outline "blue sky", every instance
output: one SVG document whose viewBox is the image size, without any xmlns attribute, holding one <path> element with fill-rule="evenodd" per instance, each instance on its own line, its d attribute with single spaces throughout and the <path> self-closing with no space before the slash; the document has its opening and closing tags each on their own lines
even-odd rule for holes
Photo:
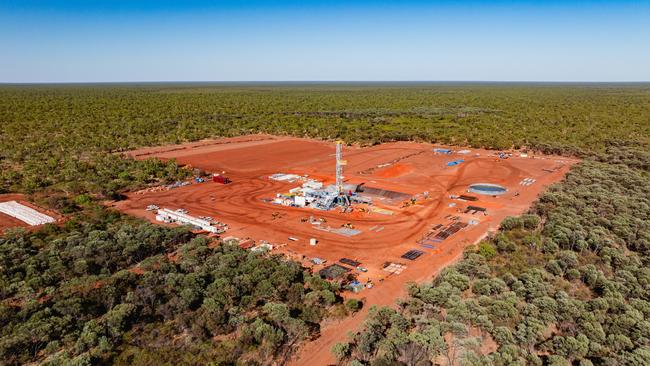
<svg viewBox="0 0 650 366">
<path fill-rule="evenodd" d="M 650 81 L 650 1 L 275 1 L 202 1 L 72 0 L 66 1 L 0 0 L 0 82 L 191 81 L 260 81 L 343 80 L 383 81 L 398 80 L 545 81 Z"/>
</svg>

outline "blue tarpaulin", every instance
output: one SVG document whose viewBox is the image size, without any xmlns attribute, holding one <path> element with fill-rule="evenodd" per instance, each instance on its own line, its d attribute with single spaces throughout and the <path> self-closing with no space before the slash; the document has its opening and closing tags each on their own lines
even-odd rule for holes
<svg viewBox="0 0 650 366">
<path fill-rule="evenodd" d="M 452 161 L 447 163 L 447 166 L 454 166 L 459 164 L 465 161 L 461 159 L 461 160 Z"/>
<path fill-rule="evenodd" d="M 435 153 L 450 154 L 452 153 L 452 150 L 448 149 L 438 148 L 434 148 L 433 150 Z"/>
</svg>

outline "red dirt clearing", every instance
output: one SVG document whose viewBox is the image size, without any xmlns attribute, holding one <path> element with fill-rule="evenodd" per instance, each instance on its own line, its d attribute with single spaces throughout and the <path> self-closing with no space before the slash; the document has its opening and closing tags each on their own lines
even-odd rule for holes
<svg viewBox="0 0 650 366">
<path fill-rule="evenodd" d="M 0 213 L 0 233 L 4 232 L 6 230 L 11 228 L 24 227 L 28 227 L 30 226 L 26 223 L 22 221 L 7 215 L 3 213 Z"/>
<path fill-rule="evenodd" d="M 330 142 L 284 137 L 253 135 L 134 151 L 129 154 L 139 159 L 158 157 L 165 159 L 175 158 L 179 162 L 211 172 L 223 172 L 233 181 L 227 185 L 209 182 L 191 185 L 167 191 L 128 195 L 128 199 L 114 204 L 121 211 L 154 221 L 154 213 L 144 210 L 150 203 L 169 209 L 185 208 L 193 216 L 210 216 L 229 225 L 230 229 L 224 236 L 265 240 L 280 246 L 279 250 L 309 266 L 308 258 L 318 257 L 334 263 L 344 256 L 360 262 L 369 272 L 358 274 L 361 281 L 372 280 L 376 287 L 348 297 L 366 298 L 364 310 L 337 323 L 325 324 L 318 339 L 306 345 L 294 363 L 298 365 L 323 365 L 335 362 L 329 350 L 333 344 L 344 340 L 349 331 L 355 331 L 360 325 L 369 307 L 373 305 L 392 305 L 397 298 L 405 295 L 404 284 L 410 281 L 421 282 L 430 279 L 443 268 L 461 257 L 464 247 L 477 242 L 496 229 L 503 218 L 524 213 L 545 187 L 561 179 L 577 160 L 550 156 L 519 156 L 518 152 L 508 159 L 498 159 L 493 151 L 475 149 L 468 154 L 439 155 L 433 152 L 433 145 L 407 142 L 389 143 L 365 148 L 344 146 L 343 157 L 347 162 L 343 172 L 346 182 L 399 192 L 416 198 L 416 204 L 402 209 L 402 202 L 374 197 L 374 207 L 384 209 L 384 213 L 356 210 L 350 213 L 281 206 L 262 201 L 301 185 L 270 180 L 268 176 L 275 173 L 294 173 L 333 182 L 335 166 L 335 145 Z M 473 202 L 451 199 L 450 195 L 467 194 L 467 186 L 474 183 L 496 183 L 508 189 L 504 195 L 494 197 L 472 194 L 479 199 Z M 418 241 L 436 225 L 449 226 L 455 222 L 469 223 L 467 227 L 430 247 L 419 246 Z M 300 220 L 311 216 L 328 220 L 324 225 L 336 228 L 350 221 L 361 233 L 353 237 L 317 230 L 316 225 Z M 400 274 L 394 276 L 383 270 L 383 264 L 390 261 L 404 264 L 408 267 Z M 399 257 L 412 248 L 425 252 L 415 262 Z M 469 205 L 487 208 L 487 215 L 466 210 Z M 463 163 L 449 168 L 447 162 L 463 159 Z M 318 239 L 316 247 L 308 244 L 310 237 Z M 535 182 L 529 185 L 521 184 L 527 179 Z M 323 266 L 313 266 L 316 271 Z M 299 239 L 292 242 L 288 237 Z"/>
<path fill-rule="evenodd" d="M 386 178 L 392 178 L 400 176 L 408 173 L 411 169 L 407 166 L 403 164 L 397 163 L 386 168 L 382 169 L 375 173 L 375 177 Z"/>
</svg>

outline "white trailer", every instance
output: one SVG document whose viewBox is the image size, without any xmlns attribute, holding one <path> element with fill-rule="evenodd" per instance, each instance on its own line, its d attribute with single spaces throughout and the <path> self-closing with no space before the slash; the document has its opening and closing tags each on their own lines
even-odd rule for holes
<svg viewBox="0 0 650 366">
<path fill-rule="evenodd" d="M 203 230 L 209 232 L 217 234 L 223 231 L 217 227 L 212 225 L 212 223 L 206 220 L 197 218 L 189 215 L 178 210 L 173 210 L 165 208 L 157 211 L 156 219 L 157 221 L 168 222 L 176 222 L 182 224 L 186 224 L 198 227 Z"/>
</svg>

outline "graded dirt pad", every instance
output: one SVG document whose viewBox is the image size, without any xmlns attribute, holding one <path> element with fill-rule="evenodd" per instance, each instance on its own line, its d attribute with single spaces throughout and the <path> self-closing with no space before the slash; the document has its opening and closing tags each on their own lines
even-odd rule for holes
<svg viewBox="0 0 650 366">
<path fill-rule="evenodd" d="M 0 213 L 0 233 L 4 232 L 6 230 L 11 228 L 24 227 L 28 227 L 30 226 L 26 223 L 22 221 L 7 215 L 3 213 Z"/>
<path fill-rule="evenodd" d="M 175 159 L 180 163 L 212 172 L 224 173 L 233 182 L 226 185 L 211 182 L 194 184 L 171 190 L 128 195 L 128 199 L 114 204 L 121 211 L 154 221 L 154 213 L 144 209 L 151 204 L 170 209 L 184 208 L 193 216 L 210 216 L 229 225 L 231 229 L 223 235 L 268 241 L 279 246 L 279 250 L 309 265 L 308 260 L 315 257 L 327 260 L 326 265 L 345 257 L 362 263 L 368 272 L 353 271 L 363 283 L 371 279 L 375 287 L 349 296 L 366 299 L 364 310 L 338 324 L 324 325 L 319 339 L 306 345 L 295 363 L 321 365 L 333 362 L 330 349 L 334 343 L 344 340 L 348 331 L 354 331 L 361 323 L 368 308 L 373 305 L 392 305 L 397 297 L 405 296 L 404 285 L 408 281 L 427 281 L 442 268 L 459 259 L 465 246 L 475 243 L 497 229 L 503 217 L 523 214 L 545 187 L 561 179 L 576 161 L 561 157 L 529 155 L 523 158 L 517 153 L 506 159 L 501 159 L 492 151 L 473 149 L 467 154 L 436 154 L 431 144 L 398 142 L 366 147 L 343 147 L 343 159 L 348 160 L 343 173 L 346 183 L 362 184 L 377 190 L 391 191 L 415 198 L 416 204 L 402 207 L 403 201 L 377 196 L 368 211 L 357 208 L 353 213 L 342 213 L 337 209 L 328 211 L 273 205 L 268 200 L 301 184 L 273 181 L 267 176 L 277 173 L 292 173 L 333 183 L 335 168 L 335 144 L 331 142 L 285 137 L 253 135 L 134 151 L 129 154 L 138 159 L 150 158 Z M 467 194 L 468 185 L 475 183 L 497 184 L 507 188 L 508 192 L 499 196 L 472 195 L 479 198 L 475 201 L 462 201 L 449 196 Z M 433 227 L 450 227 L 455 221 L 469 224 L 442 241 L 421 241 Z M 348 236 L 321 230 L 307 220 L 310 216 L 327 220 L 319 226 L 337 229 L 346 223 L 352 223 L 361 234 Z M 403 263 L 408 267 L 399 274 L 392 274 L 382 270 L 385 262 Z M 419 250 L 425 253 L 413 261 L 399 257 L 409 250 Z M 486 213 L 466 210 L 469 205 L 488 209 Z M 447 163 L 461 159 L 465 162 L 449 167 Z M 309 238 L 317 238 L 317 246 L 309 246 Z M 313 269 L 320 270 L 325 265 L 317 265 Z M 521 184 L 533 180 L 532 185 Z"/>
<path fill-rule="evenodd" d="M 24 195 L 20 194 L 0 194 L 0 202 L 16 201 L 22 204 L 40 212 L 48 215 L 58 220 L 60 217 L 58 214 L 49 210 L 46 210 L 31 203 L 27 201 Z M 0 212 L 0 234 L 11 228 L 16 228 L 20 227 L 32 229 L 40 227 L 42 225 L 36 226 L 32 226 L 20 220 L 13 217 Z"/>
<path fill-rule="evenodd" d="M 405 174 L 410 171 L 409 167 L 403 164 L 396 163 L 375 172 L 375 177 L 386 178 L 392 178 L 400 176 Z"/>
</svg>

